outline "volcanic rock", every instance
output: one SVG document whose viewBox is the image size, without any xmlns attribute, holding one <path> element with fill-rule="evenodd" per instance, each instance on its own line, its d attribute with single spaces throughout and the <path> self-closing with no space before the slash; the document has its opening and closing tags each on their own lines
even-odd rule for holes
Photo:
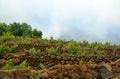
<svg viewBox="0 0 120 79">
<path fill-rule="evenodd" d="M 99 69 L 99 77 L 102 79 L 111 79 L 115 76 L 114 75 L 111 70 L 113 68 L 111 66 L 103 62 L 103 63 L 100 64 Z"/>
<path fill-rule="evenodd" d="M 5 65 L 6 61 L 5 59 L 0 59 L 0 66 L 1 66 Z"/>
</svg>

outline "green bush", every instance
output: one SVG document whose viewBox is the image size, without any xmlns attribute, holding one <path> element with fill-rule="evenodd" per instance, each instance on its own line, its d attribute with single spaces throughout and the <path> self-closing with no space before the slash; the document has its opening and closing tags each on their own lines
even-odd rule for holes
<svg viewBox="0 0 120 79">
<path fill-rule="evenodd" d="M 6 70 L 10 70 L 15 68 L 14 63 L 13 65 L 12 60 L 7 60 L 5 66 L 4 65 L 2 69 Z"/>
<path fill-rule="evenodd" d="M 89 60 L 88 64 L 93 64 L 94 63 L 93 60 Z"/>
<path fill-rule="evenodd" d="M 64 42 L 64 40 L 58 39 L 57 42 L 59 46 L 63 46 Z"/>
<path fill-rule="evenodd" d="M 13 52 L 17 49 L 18 45 L 13 45 L 11 48 L 11 52 Z"/>
<path fill-rule="evenodd" d="M 98 50 L 97 53 L 98 56 L 104 56 L 105 55 L 105 51 L 101 50 Z"/>
<path fill-rule="evenodd" d="M 110 46 L 112 44 L 110 42 L 106 42 L 104 45 L 106 48 Z"/>
<path fill-rule="evenodd" d="M 9 46 L 5 46 L 5 51 L 9 53 L 13 53 L 15 51 L 18 46 L 19 45 L 14 45 L 10 47 Z"/>
<path fill-rule="evenodd" d="M 115 61 L 116 62 L 120 62 L 120 58 Z"/>
<path fill-rule="evenodd" d="M 83 59 L 82 61 L 81 59 L 79 62 L 79 65 L 83 65 L 84 63 Z"/>
<path fill-rule="evenodd" d="M 89 49 L 94 49 L 96 45 L 94 44 L 96 43 L 91 43 L 89 44 L 88 45 Z"/>
<path fill-rule="evenodd" d="M 42 69 L 46 69 L 47 67 L 42 63 L 40 63 L 40 68 Z"/>
<path fill-rule="evenodd" d="M 46 48 L 47 53 L 54 54 L 58 54 L 58 48 L 52 47 L 50 48 Z"/>
<path fill-rule="evenodd" d="M 67 49 L 69 54 L 77 54 L 80 50 L 80 44 L 75 41 L 71 40 L 73 41 L 70 41 L 66 47 L 66 49 Z"/>
<path fill-rule="evenodd" d="M 24 61 L 19 65 L 16 66 L 13 64 L 11 59 L 9 59 L 8 61 L 7 59 L 5 66 L 2 67 L 2 69 L 6 70 L 19 69 L 24 69 L 25 68 L 32 69 L 32 67 L 28 66 L 27 67 L 26 61 Z"/>
<path fill-rule="evenodd" d="M 28 67 L 26 61 L 24 61 L 19 65 L 15 66 L 16 69 L 24 69 L 25 68 L 32 69 L 29 65 Z"/>
<path fill-rule="evenodd" d="M 40 50 L 36 50 L 35 48 L 32 48 L 28 50 L 26 49 L 23 50 L 27 53 L 28 52 L 30 54 L 35 55 L 40 53 Z"/>
<path fill-rule="evenodd" d="M 4 42 L 14 40 L 15 37 L 13 37 L 15 36 L 10 33 L 8 31 L 7 33 L 3 33 L 3 34 L 0 38 L 1 41 Z"/>
<path fill-rule="evenodd" d="M 0 56 L 4 51 L 4 49 L 5 45 L 0 45 Z"/>
</svg>

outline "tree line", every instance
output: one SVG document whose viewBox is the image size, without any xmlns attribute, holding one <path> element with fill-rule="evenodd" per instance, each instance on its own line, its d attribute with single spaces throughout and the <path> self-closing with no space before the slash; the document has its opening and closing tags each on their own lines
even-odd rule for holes
<svg viewBox="0 0 120 79">
<path fill-rule="evenodd" d="M 30 37 L 34 36 L 35 37 L 42 38 L 42 32 L 41 31 L 36 29 L 32 29 L 31 25 L 29 25 L 26 23 L 20 23 L 15 22 L 8 24 L 4 23 L 0 23 L 0 36 L 1 36 L 5 33 L 10 33 L 14 35 L 15 36 L 26 36 Z"/>
</svg>

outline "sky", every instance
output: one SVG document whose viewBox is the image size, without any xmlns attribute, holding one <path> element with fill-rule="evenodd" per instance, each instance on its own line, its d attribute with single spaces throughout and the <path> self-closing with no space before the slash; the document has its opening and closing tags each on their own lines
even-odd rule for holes
<svg viewBox="0 0 120 79">
<path fill-rule="evenodd" d="M 120 39 L 120 15 L 120 0 L 0 0 L 0 22 L 10 23 L 15 22 L 25 22 L 29 24 L 34 28 L 36 28 L 42 31 L 43 33 L 43 38 L 50 38 L 51 36 L 55 38 L 56 39 L 60 38 L 63 39 L 71 40 L 72 39 L 79 41 L 86 40 L 91 41 L 95 41 L 104 42 L 109 41 L 115 43 L 120 43 L 119 39 Z"/>
</svg>

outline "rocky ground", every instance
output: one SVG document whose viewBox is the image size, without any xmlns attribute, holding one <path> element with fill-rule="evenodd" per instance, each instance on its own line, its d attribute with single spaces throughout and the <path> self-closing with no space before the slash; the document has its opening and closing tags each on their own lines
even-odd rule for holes
<svg viewBox="0 0 120 79">
<path fill-rule="evenodd" d="M 120 62 L 109 62 L 108 63 L 108 59 L 109 61 L 113 59 L 113 60 L 116 58 L 108 57 L 109 58 L 104 57 L 88 56 L 89 57 L 79 56 L 69 56 L 51 55 L 43 55 L 45 54 L 33 55 L 35 56 L 27 54 L 25 55 L 9 54 L 8 56 L 8 54 L 4 57 L 5 56 L 1 56 L 4 58 L 0 59 L 0 63 L 1 67 L 2 65 L 4 66 L 7 60 L 8 59 L 12 59 L 13 64 L 17 65 L 21 63 L 22 61 L 27 60 L 27 65 L 31 66 L 35 70 L 26 69 L 4 70 L 0 70 L 0 79 L 119 79 L 120 77 Z M 40 66 L 39 68 L 39 63 L 43 63 L 47 68 L 48 69 L 43 69 L 41 70 Z M 92 62 L 89 62 L 89 60 L 92 60 Z M 81 63 L 80 60 L 83 60 Z"/>
<path fill-rule="evenodd" d="M 51 67 L 47 69 L 40 70 L 36 70 L 22 69 L 18 70 L 20 69 L 16 70 L 0 70 L 0 79 L 119 79 L 120 77 L 120 63 L 101 63 L 99 64 L 88 64 L 78 65 L 76 64 L 72 65 L 68 64 L 64 65 L 59 64 Z"/>
<path fill-rule="evenodd" d="M 58 54 L 54 54 L 46 53 L 45 48 L 56 47 L 58 47 L 58 44 L 55 42 L 50 43 L 52 44 L 40 44 L 37 42 L 33 42 L 29 44 L 25 44 L 17 43 L 18 46 L 14 53 L 10 53 L 4 52 L 4 53 L 0 55 L 0 69 L 1 67 L 0 74 L 0 79 L 120 79 L 120 47 L 118 46 L 110 46 L 106 48 L 101 48 L 93 50 L 93 48 L 92 51 L 94 51 L 95 52 L 94 55 L 75 55 L 65 54 L 62 52 L 68 52 L 64 47 L 60 47 L 59 52 Z M 33 68 L 34 69 L 23 68 L 25 69 L 2 70 L 2 66 L 3 68 L 8 60 L 11 60 L 14 65 L 18 65 L 24 61 L 26 61 L 27 66 L 29 66 Z M 34 54 L 36 55 L 30 54 L 25 52 L 24 49 L 31 49 L 29 48 L 34 48 L 39 49 L 41 50 L 39 54 Z M 98 50 L 102 50 L 106 52 L 106 54 L 104 55 L 96 55 L 96 52 Z M 44 64 L 46 67 L 47 68 L 43 69 L 40 67 L 40 63 Z M 6 43 L 6 46 L 11 46 L 15 43 Z M 83 45 L 83 47 L 85 46 L 87 45 Z M 67 43 L 66 41 L 65 45 Z M 90 51 L 91 51 L 91 50 L 87 50 Z"/>
</svg>

